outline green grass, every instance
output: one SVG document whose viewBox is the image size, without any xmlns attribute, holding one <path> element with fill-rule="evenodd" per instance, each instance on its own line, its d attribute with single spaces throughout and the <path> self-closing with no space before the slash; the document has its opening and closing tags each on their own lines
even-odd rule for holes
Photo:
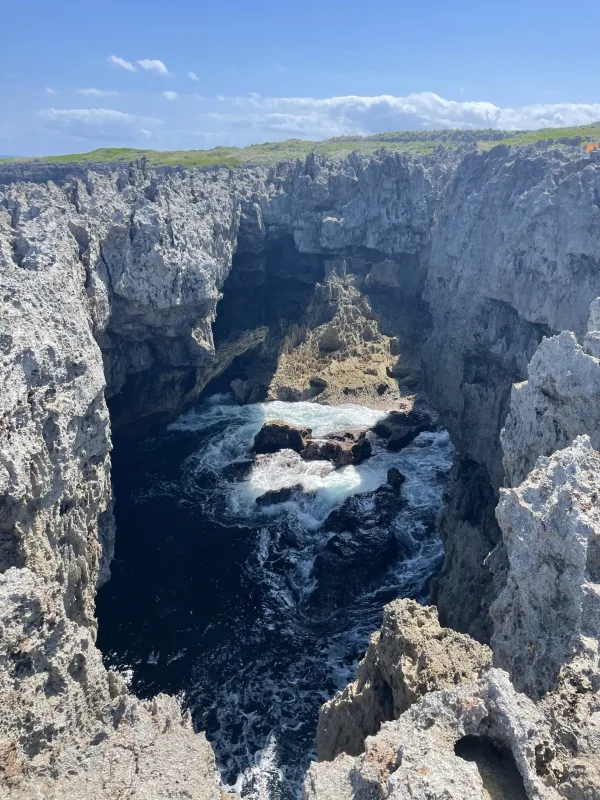
<svg viewBox="0 0 600 800">
<path fill-rule="evenodd" d="M 215 165 L 239 166 L 245 164 L 269 164 L 288 159 L 301 158 L 313 152 L 337 158 L 343 158 L 353 151 L 370 154 L 383 147 L 393 151 L 407 153 L 428 153 L 440 146 L 453 149 L 469 146 L 483 151 L 500 144 L 520 146 L 543 140 L 582 136 L 582 147 L 591 141 L 600 143 L 600 122 L 587 126 L 543 129 L 534 131 L 463 130 L 411 131 L 389 132 L 366 137 L 354 136 L 338 137 L 321 141 L 290 140 L 252 145 L 244 148 L 228 147 L 218 147 L 208 150 L 157 151 L 128 148 L 100 148 L 87 153 L 31 158 L 19 158 L 3 159 L 3 163 L 49 162 L 54 163 L 83 162 L 128 162 L 145 156 L 150 163 L 160 166 L 179 165 L 190 167 L 201 167 Z"/>
</svg>

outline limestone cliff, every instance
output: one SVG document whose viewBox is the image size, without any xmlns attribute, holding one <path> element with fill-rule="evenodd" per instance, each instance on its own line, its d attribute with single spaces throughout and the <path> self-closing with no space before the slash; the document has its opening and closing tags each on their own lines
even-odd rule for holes
<svg viewBox="0 0 600 800">
<path fill-rule="evenodd" d="M 528 382 L 514 386 L 508 421 L 502 434 L 507 474 L 514 487 L 502 489 L 496 513 L 507 562 L 504 587 L 491 606 L 491 653 L 464 634 L 448 632 L 431 623 L 431 610 L 400 601 L 387 607 L 380 636 L 375 636 L 358 673 L 358 680 L 322 708 L 319 723 L 319 757 L 333 761 L 312 765 L 305 780 L 305 797 L 320 800 L 337 797 L 426 798 L 596 798 L 600 796 L 600 729 L 597 710 L 600 702 L 600 590 L 598 564 L 600 521 L 598 494 L 600 455 L 592 445 L 599 436 L 593 411 L 600 363 L 594 355 L 586 355 L 569 332 L 543 341 L 530 364 Z M 596 341 L 597 302 L 593 303 L 586 343 Z M 489 668 L 489 658 L 505 671 Z M 469 718 L 482 701 L 481 713 Z M 578 435 L 587 427 L 591 437 Z"/>
<path fill-rule="evenodd" d="M 266 371 L 264 385 L 293 373 L 301 385 L 312 376 L 295 374 L 293 352 L 310 352 L 304 363 L 314 366 L 313 328 L 335 322 L 332 337 L 358 318 L 364 334 L 348 350 L 370 342 L 408 354 L 414 388 L 421 386 L 415 353 L 421 356 L 422 382 L 459 449 L 453 490 L 441 526 L 447 558 L 434 593 L 442 623 L 487 640 L 492 632 L 489 604 L 503 592 L 520 593 L 506 577 L 512 551 L 501 546 L 494 510 L 504 478 L 500 440 L 513 382 L 526 378 L 526 366 L 543 336 L 566 328 L 583 338 L 589 303 L 600 291 L 600 159 L 571 146 L 541 150 L 496 148 L 485 154 L 442 153 L 414 158 L 388 153 L 330 161 L 315 156 L 270 167 L 151 170 L 143 163 L 113 168 L 5 168 L 0 173 L 1 390 L 0 505 L 1 620 L 0 693 L 9 713 L 0 720 L 0 769 L 14 792 L 70 797 L 82 792 L 118 797 L 123 785 L 100 777 L 118 753 L 127 759 L 111 775 L 124 775 L 131 796 L 198 797 L 218 794 L 210 753 L 168 699 L 146 706 L 129 697 L 119 677 L 106 673 L 95 645 L 94 598 L 97 584 L 107 578 L 115 533 L 111 507 L 109 399 L 113 431 L 171 417 L 242 357 Z M 557 379 L 553 389 L 542 379 L 542 441 L 551 442 L 552 415 L 572 389 Z M 523 442 L 506 447 L 508 480 L 527 474 L 541 452 Z M 345 282 L 324 317 L 331 263 L 344 263 Z M 158 780 L 162 751 L 169 763 L 180 763 L 183 788 Z M 565 420 L 557 439 L 563 446 L 585 431 L 574 419 Z M 492 682 L 470 690 L 487 709 Z M 592 369 L 577 352 L 577 369 Z M 594 353 L 594 325 L 586 340 Z M 508 646 L 503 667 L 513 661 Z M 68 774 L 69 786 L 54 783 Z"/>
<path fill-rule="evenodd" d="M 434 594 L 443 622 L 487 640 L 490 630 L 487 606 L 492 597 L 488 590 L 491 578 L 482 562 L 500 537 L 493 513 L 504 477 L 499 436 L 507 412 L 512 384 L 526 378 L 526 367 L 542 337 L 565 330 L 584 336 L 590 303 L 600 290 L 600 164 L 571 149 L 512 150 L 497 146 L 487 156 L 467 155 L 458 167 L 440 203 L 439 218 L 432 232 L 425 294 L 432 317 L 432 330 L 424 351 L 427 391 L 450 430 L 459 453 L 451 499 L 441 525 L 447 557 Z"/>
</svg>

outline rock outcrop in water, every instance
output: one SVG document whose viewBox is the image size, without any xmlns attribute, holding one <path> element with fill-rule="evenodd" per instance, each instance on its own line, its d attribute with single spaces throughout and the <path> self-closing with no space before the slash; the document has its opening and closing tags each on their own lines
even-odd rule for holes
<svg viewBox="0 0 600 800">
<path fill-rule="evenodd" d="M 361 366 L 372 355 L 375 373 L 350 388 L 349 399 L 389 392 L 392 376 L 404 376 L 413 389 L 422 383 L 458 448 L 454 485 L 441 525 L 447 557 L 433 593 L 443 624 L 499 644 L 497 657 L 520 687 L 537 694 L 558 682 L 537 705 L 514 692 L 501 672 L 428 696 L 383 729 L 390 742 L 352 767 L 380 797 L 381 775 L 390 774 L 389 785 L 434 787 L 449 768 L 481 794 L 476 770 L 452 754 L 457 739 L 483 733 L 512 752 L 529 796 L 595 797 L 598 769 L 596 633 L 597 521 L 586 503 L 596 456 L 577 436 L 587 433 L 597 447 L 597 305 L 586 336 L 589 302 L 600 293 L 600 159 L 575 148 L 496 148 L 488 153 L 411 158 L 388 153 L 330 161 L 311 155 L 304 161 L 236 170 L 150 170 L 144 163 L 125 167 L 39 169 L 0 189 L 1 368 L 0 531 L 1 587 L 0 689 L 6 713 L 0 722 L 0 769 L 13 797 L 122 796 L 124 785 L 132 796 L 217 796 L 210 752 L 202 736 L 194 736 L 170 699 L 144 705 L 129 697 L 119 677 L 105 670 L 95 646 L 94 598 L 97 584 L 108 577 L 114 537 L 109 469 L 111 437 L 105 396 L 109 398 L 114 431 L 171 418 L 235 362 L 265 371 L 262 386 L 335 393 L 338 350 Z M 527 543 L 505 540 L 493 514 L 505 476 L 514 492 L 502 501 L 501 525 L 523 524 L 552 510 L 568 490 L 578 498 L 561 533 L 578 538 L 568 567 L 551 573 L 563 582 L 553 595 L 526 585 L 514 565 L 528 553 Z M 534 641 L 530 657 L 515 650 L 540 632 L 530 619 L 510 619 L 505 609 L 567 597 L 560 630 L 570 627 L 577 658 L 561 666 L 565 643 Z M 526 379 L 526 366 L 544 335 L 573 330 L 543 343 L 530 368 L 529 383 L 515 388 L 505 436 L 503 466 L 499 435 L 508 411 L 512 384 Z M 237 375 L 239 396 L 256 398 L 257 384 Z M 402 746 L 403 766 L 390 773 L 389 751 Z M 444 767 L 435 767 L 434 741 L 443 741 Z M 421 731 L 412 750 L 402 732 L 412 726 Z M 428 756 L 418 776 L 415 747 Z M 531 720 L 532 740 L 523 739 L 523 720 Z M 185 787 L 175 788 L 172 764 Z"/>
</svg>

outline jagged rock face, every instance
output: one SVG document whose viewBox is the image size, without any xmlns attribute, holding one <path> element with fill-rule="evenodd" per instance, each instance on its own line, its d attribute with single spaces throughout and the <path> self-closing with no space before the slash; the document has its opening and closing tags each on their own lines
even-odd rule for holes
<svg viewBox="0 0 600 800">
<path fill-rule="evenodd" d="M 112 549 L 109 421 L 104 396 L 105 383 L 100 350 L 95 342 L 84 288 L 85 270 L 77 255 L 77 246 L 66 224 L 59 226 L 58 220 L 66 216 L 70 204 L 56 188 L 33 188 L 29 194 L 17 187 L 0 208 L 0 278 L 4 311 L 0 314 L 2 442 L 0 450 L 0 534 L 2 568 L 29 566 L 49 582 L 57 581 L 64 586 L 67 616 L 89 626 L 94 626 L 94 596 L 100 571 L 106 577 Z"/>
<path fill-rule="evenodd" d="M 509 562 L 507 586 L 490 608 L 494 629 L 491 642 L 497 664 L 508 670 L 517 689 L 535 697 L 557 687 L 560 670 L 575 658 L 589 661 L 588 670 L 597 673 L 600 688 L 598 645 L 600 637 L 600 510 L 599 494 L 600 456 L 592 447 L 588 437 L 579 437 L 572 445 L 548 458 L 541 456 L 525 481 L 516 489 L 503 490 L 497 513 Z"/>
<path fill-rule="evenodd" d="M 2 311 L 0 315 L 2 443 L 0 450 L 0 557 L 1 561 L 0 644 L 0 696 L 5 711 L 0 722 L 0 769 L 10 797 L 80 797 L 86 794 L 122 798 L 125 784 L 133 796 L 177 797 L 174 787 L 161 786 L 157 775 L 168 772 L 168 763 L 183 763 L 192 751 L 203 759 L 184 780 L 190 797 L 218 796 L 214 775 L 208 785 L 199 773 L 212 771 L 212 755 L 204 738 L 195 736 L 173 699 L 158 700 L 156 712 L 128 696 L 122 679 L 106 672 L 94 644 L 96 623 L 94 605 L 97 584 L 108 577 L 114 539 L 110 477 L 110 429 L 104 394 L 106 385 L 100 346 L 113 295 L 98 243 L 99 230 L 114 231 L 113 213 L 121 225 L 130 185 L 116 186 L 114 175 L 71 185 L 69 196 L 55 186 L 13 186 L 0 195 L 0 281 L 2 285 Z M 138 291 L 148 303 L 161 304 L 148 285 L 134 289 L 123 268 L 123 293 Z M 105 776 L 110 764 L 115 764 L 110 778 Z"/>
<path fill-rule="evenodd" d="M 330 761 L 341 753 L 356 756 L 363 752 L 366 737 L 376 734 L 383 722 L 396 719 L 425 694 L 475 679 L 491 664 L 491 651 L 484 645 L 478 644 L 465 635 L 440 627 L 435 607 L 423 607 L 411 600 L 397 600 L 385 607 L 381 631 L 373 636 L 365 657 L 359 666 L 356 680 L 321 708 L 317 732 L 317 745 L 319 760 Z"/>
<path fill-rule="evenodd" d="M 65 618 L 63 589 L 58 582 L 50 586 L 30 570 L 12 568 L 0 576 L 1 637 L 0 642 L 0 701 L 3 711 L 0 721 L 0 797 L 15 800 L 79 800 L 84 797 L 172 800 L 185 797 L 197 800 L 217 800 L 221 795 L 215 776 L 214 755 L 204 735 L 194 735 L 189 717 L 183 715 L 176 699 L 162 695 L 143 703 L 129 696 L 122 676 L 105 670 L 100 653 L 95 647 L 92 629 Z"/>
<path fill-rule="evenodd" d="M 549 455 L 571 443 L 579 434 L 588 433 L 595 449 L 600 449 L 600 360 L 584 352 L 572 332 L 564 331 L 560 335 L 544 340 L 534 355 L 527 369 L 528 381 L 516 384 L 512 389 L 511 406 L 501 437 L 504 454 L 504 463 L 508 485 L 518 486 L 533 468 L 540 455 Z"/>
<path fill-rule="evenodd" d="M 401 686 L 403 699 L 414 673 L 405 669 L 406 654 L 417 641 L 418 666 L 427 670 L 431 654 L 440 654 L 439 663 L 451 662 L 452 648 L 441 643 L 433 627 L 422 621 L 416 638 L 405 615 L 397 631 L 387 635 L 388 615 L 380 637 L 375 637 L 355 682 L 322 708 L 319 727 L 321 758 L 332 758 L 342 750 L 355 755 L 362 750 L 364 733 L 375 734 L 366 739 L 364 756 L 338 756 L 331 764 L 312 765 L 305 782 L 306 798 L 404 797 L 429 798 L 468 797 L 566 798 L 576 800 L 600 797 L 600 665 L 598 660 L 600 628 L 600 504 L 598 500 L 600 456 L 588 436 L 577 436 L 587 421 L 595 441 L 598 359 L 585 354 L 571 333 L 565 333 L 542 342 L 531 363 L 528 382 L 514 387 L 506 429 L 502 432 L 507 473 L 515 488 L 503 489 L 496 513 L 502 538 L 493 555 L 495 569 L 502 565 L 502 587 L 491 607 L 493 661 L 508 672 L 489 671 L 474 685 L 465 673 L 455 675 L 460 688 L 446 695 L 435 712 L 440 692 L 414 697 L 427 691 L 426 682 L 416 684 L 423 689 L 397 710 L 391 686 Z M 449 709 L 456 709 L 454 697 L 472 696 L 464 708 L 474 709 L 484 685 L 493 690 L 493 702 L 483 701 L 489 713 L 482 725 L 457 724 L 461 735 L 483 737 L 511 752 L 519 772 L 505 773 L 501 784 L 496 779 L 502 774 L 482 757 L 481 740 L 471 755 L 478 773 L 469 772 L 455 760 L 473 747 L 474 739 L 460 739 L 452 721 L 445 729 Z M 596 340 L 598 301 L 593 302 L 585 345 Z M 452 633 L 461 647 L 476 644 L 464 635 Z M 380 724 L 399 714 L 397 722 Z"/>
<path fill-rule="evenodd" d="M 600 209 L 595 201 L 600 191 L 600 164 L 575 150 L 510 150 L 497 146 L 486 155 L 468 154 L 457 168 L 440 201 L 438 222 L 432 230 L 424 295 L 429 304 L 432 330 L 423 352 L 426 391 L 452 436 L 468 474 L 456 473 L 453 493 L 461 501 L 451 504 L 441 528 L 445 530 L 446 562 L 434 596 L 443 621 L 484 639 L 490 634 L 486 602 L 482 604 L 480 590 L 469 598 L 462 587 L 465 574 L 471 574 L 474 587 L 491 583 L 482 559 L 500 539 L 499 531 L 490 529 L 488 507 L 481 519 L 469 508 L 474 464 L 494 494 L 503 483 L 502 454 L 498 437 L 507 413 L 512 383 L 525 379 L 527 364 L 543 336 L 566 329 L 584 335 L 590 301 L 597 296 L 600 282 Z M 471 494 L 476 504 L 485 491 L 483 485 Z"/>
<path fill-rule="evenodd" d="M 103 673 L 78 693 L 64 675 L 76 652 L 73 643 L 78 635 L 89 641 L 90 664 L 100 659 L 94 648 L 94 595 L 98 581 L 107 578 L 113 538 L 109 468 L 110 435 L 104 394 L 110 395 L 114 421 L 126 429 L 142 417 L 167 418 L 195 399 L 209 381 L 244 353 L 264 346 L 277 362 L 283 345 L 296 348 L 307 332 L 292 330 L 291 320 L 305 305 L 238 331 L 226 325 L 214 347 L 212 323 L 234 255 L 255 265 L 287 240 L 294 243 L 307 287 L 320 280 L 323 263 L 346 258 L 360 280 L 345 282 L 343 298 L 318 324 L 334 324 L 339 341 L 352 320 L 360 319 L 364 347 L 384 344 L 393 356 L 389 335 L 406 331 L 419 318 L 418 340 L 429 334 L 423 358 L 426 387 L 460 450 L 454 492 L 442 525 L 447 559 L 435 593 L 443 620 L 485 639 L 489 634 L 488 606 L 505 582 L 500 569 L 493 576 L 482 562 L 501 537 L 490 513 L 503 478 L 499 434 L 508 406 L 511 383 L 525 378 L 525 366 L 543 335 L 566 327 L 583 336 L 589 301 L 600 293 L 599 159 L 576 151 L 497 149 L 487 154 L 446 154 L 420 159 L 387 153 L 332 162 L 317 157 L 267 168 L 150 171 L 143 164 L 114 170 L 41 169 L 40 179 L 54 178 L 57 184 L 17 183 L 0 189 L 0 278 L 3 288 L 0 321 L 2 440 L 0 468 L 0 557 L 3 571 L 13 567 L 10 592 L 32 593 L 28 569 L 42 582 L 37 593 L 52 596 L 57 623 L 66 633 L 46 664 L 49 676 L 55 667 L 67 684 L 57 683 L 67 717 L 76 708 L 79 722 L 42 749 L 75 755 L 88 747 L 97 716 L 112 720 L 114 698 L 103 689 L 99 713 L 94 685 L 111 680 Z M 43 763 L 27 755 L 32 738 L 15 738 L 15 730 L 27 730 L 24 716 L 9 717 L 0 754 L 22 788 L 50 778 Z M 546 425 L 557 413 L 551 397 L 538 429 L 545 449 L 550 441 Z M 540 454 L 531 448 L 514 456 L 518 476 Z M 597 323 L 586 336 L 588 352 L 597 353 Z M 0 656 L 12 666 L 12 646 L 2 641 Z M 361 307 L 356 286 L 373 300 L 373 308 Z M 581 433 L 574 419 L 560 441 Z M 573 350 L 578 368 L 593 370 L 589 363 Z M 84 779 L 81 765 L 69 780 Z M 590 743 L 576 757 L 588 758 Z M 38 719 L 46 719 L 42 700 Z"/>
<path fill-rule="evenodd" d="M 397 720 L 383 724 L 377 736 L 367 737 L 364 754 L 355 758 L 343 755 L 330 762 L 312 764 L 305 779 L 304 800 L 367 800 L 373 798 L 400 800 L 407 797 L 423 800 L 481 800 L 508 798 L 515 800 L 558 800 L 559 795 L 555 789 L 546 785 L 538 773 L 539 757 L 549 740 L 549 729 L 543 716 L 529 699 L 515 692 L 506 674 L 500 670 L 490 670 L 478 681 L 455 688 L 432 692 L 415 704 Z M 465 738 L 488 741 L 511 754 L 503 769 L 483 759 L 478 763 L 471 763 L 454 752 Z"/>
<path fill-rule="evenodd" d="M 597 405 L 600 388 L 600 361 L 583 350 L 572 333 L 566 331 L 541 343 L 528 368 L 528 380 L 513 387 L 510 410 L 501 436 L 507 481 L 514 489 L 504 491 L 496 514 L 503 530 L 503 545 L 509 553 L 508 583 L 492 608 L 498 662 L 510 666 L 516 684 L 535 696 L 556 687 L 561 668 L 577 655 L 579 677 L 570 679 L 578 684 L 588 669 L 596 669 L 599 621 L 596 605 L 598 576 L 598 474 L 597 451 L 600 445 Z M 548 625 L 553 634 L 549 640 L 529 628 L 528 608 L 538 608 L 537 626 Z M 600 321 L 597 315 L 598 301 L 593 301 L 585 344 L 594 342 Z M 508 604 L 522 607 L 521 615 L 506 614 Z M 523 564 L 534 564 L 527 577 L 521 572 Z M 542 613 L 552 608 L 552 619 L 543 622 Z M 540 642 L 534 649 L 529 646 L 531 642 Z"/>
<path fill-rule="evenodd" d="M 11 633 L 0 642 L 3 671 L 22 693 L 13 715 L 3 717 L 2 766 L 14 789 L 70 797 L 71 788 L 47 788 L 70 761 L 72 793 L 123 796 L 121 785 L 95 784 L 94 770 L 107 767 L 94 737 L 108 735 L 106 756 L 136 791 L 160 797 L 178 793 L 170 784 L 154 788 L 139 761 L 118 760 L 119 744 L 112 738 L 119 702 L 132 710 L 124 718 L 134 753 L 145 747 L 148 712 L 130 698 L 111 697 L 111 681 L 94 646 L 94 598 L 97 582 L 107 577 L 113 542 L 109 453 L 111 445 L 105 394 L 113 397 L 113 417 L 124 426 L 144 415 L 173 415 L 236 357 L 265 338 L 264 330 L 244 332 L 235 341 L 222 341 L 216 354 L 211 329 L 220 290 L 230 270 L 234 248 L 251 252 L 293 235 L 300 250 L 319 252 L 326 246 L 383 244 L 413 252 L 427 235 L 435 189 L 424 165 L 392 156 L 335 163 L 314 159 L 273 169 L 149 172 L 144 165 L 100 171 L 50 171 L 58 184 L 14 184 L 0 190 L 0 275 L 3 290 L 0 320 L 2 436 L 1 461 L 0 558 L 10 580 L 1 624 Z M 160 728 L 167 737 L 156 747 L 170 748 L 171 768 L 153 751 L 158 774 L 171 775 L 175 763 L 192 786 L 199 770 L 212 771 L 200 737 L 194 737 L 173 706 Z M 31 644 L 24 598 L 40 595 L 51 611 L 36 622 L 39 644 Z M 63 707 L 56 732 L 47 726 L 54 705 Z M 201 797 L 204 784 L 199 780 L 188 796 Z M 168 732 L 183 726 L 181 736 L 168 740 Z M 35 681 L 28 680 L 29 663 L 36 665 Z M 43 653 L 45 640 L 53 641 L 56 649 Z M 63 633 L 56 641 L 49 625 Z M 36 697 L 43 690 L 47 703 Z M 396 192 L 399 180 L 406 191 Z M 198 767 L 189 764 L 198 755 Z"/>
</svg>

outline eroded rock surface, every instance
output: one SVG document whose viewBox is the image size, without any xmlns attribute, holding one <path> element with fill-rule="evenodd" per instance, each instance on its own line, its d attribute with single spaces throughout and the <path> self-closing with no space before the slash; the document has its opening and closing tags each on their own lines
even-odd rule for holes
<svg viewBox="0 0 600 800">
<path fill-rule="evenodd" d="M 218 792 L 216 783 L 203 783 L 213 766 L 203 737 L 195 737 L 171 700 L 144 705 L 127 696 L 121 680 L 105 671 L 95 647 L 94 598 L 97 584 L 108 577 L 114 534 L 109 470 L 111 439 L 105 395 L 110 399 L 113 427 L 125 432 L 141 423 L 170 419 L 235 362 L 246 357 L 255 381 L 239 373 L 235 387 L 241 400 L 259 399 L 267 393 L 386 403 L 424 385 L 459 450 L 451 497 L 441 525 L 447 558 L 434 592 L 442 621 L 487 640 L 491 632 L 489 605 L 512 579 L 493 512 L 504 477 L 499 435 L 509 406 L 512 384 L 526 378 L 526 365 L 544 336 L 566 328 L 585 341 L 585 353 L 564 333 L 557 346 L 573 364 L 547 384 L 550 364 L 542 352 L 522 393 L 535 395 L 540 419 L 519 412 L 519 443 L 506 448 L 507 474 L 514 489 L 541 455 L 551 456 L 554 421 L 556 448 L 587 432 L 595 446 L 594 391 L 588 397 L 588 420 L 576 384 L 596 386 L 598 306 L 586 331 L 589 302 L 600 294 L 600 161 L 576 147 L 500 149 L 463 156 L 453 151 L 420 158 L 388 153 L 331 161 L 316 156 L 271 167 L 201 170 L 152 170 L 144 163 L 114 168 L 39 168 L 0 171 L 0 180 L 27 179 L 0 188 L 1 369 L 0 556 L 6 593 L 0 654 L 8 714 L 3 717 L 0 762 L 11 791 L 59 796 L 190 796 Z M 569 798 L 594 797 L 598 725 L 579 723 L 597 716 L 594 673 L 573 666 L 584 692 L 560 683 L 547 712 L 563 766 L 562 795 Z M 495 732 L 491 738 L 511 749 L 530 797 L 544 796 L 530 773 L 530 753 L 518 736 L 498 733 L 503 702 L 529 716 L 529 703 L 499 689 L 502 677 L 468 691 Z M 449 753 L 457 731 L 473 731 L 462 710 L 416 743 L 434 758 L 430 737 L 439 729 L 446 763 L 476 793 L 482 786 L 474 767 Z M 394 773 L 401 791 L 438 791 L 433 760 L 423 765 L 432 779 L 409 770 L 414 754 Z M 442 703 L 424 698 L 390 726 L 418 725 L 420 703 Z M 386 792 L 379 777 L 368 777 L 369 791 Z M 595 571 L 594 547 L 588 545 L 588 571 Z M 588 605 L 594 589 L 576 583 Z M 556 781 L 560 770 L 548 767 L 543 780 Z M 389 762 L 375 755 L 382 776 Z"/>
<path fill-rule="evenodd" d="M 515 692 L 506 674 L 500 670 L 490 670 L 478 681 L 429 693 L 394 721 L 384 723 L 379 733 L 366 739 L 364 754 L 354 758 L 342 754 L 333 761 L 312 764 L 305 779 L 304 796 L 306 800 L 365 800 L 373 798 L 440 800 L 499 800 L 527 798 L 558 800 L 556 788 L 546 785 L 538 773 L 538 754 L 544 751 L 550 736 L 547 722 L 531 700 Z M 473 762 L 456 754 L 457 746 L 467 737 L 482 739 L 508 754 L 502 770 L 492 764 Z"/>
<path fill-rule="evenodd" d="M 309 440 L 301 453 L 302 457 L 307 460 L 315 460 L 324 459 L 331 460 L 337 468 L 353 464 L 360 464 L 372 455 L 372 446 L 370 441 L 366 436 L 366 431 L 357 431 L 347 431 L 331 434 L 322 439 L 313 439 Z"/>
<path fill-rule="evenodd" d="M 101 656 L 94 644 L 93 630 L 65 617 L 63 593 L 59 584 L 49 585 L 28 568 L 12 568 L 0 576 L 0 700 L 3 710 L 0 720 L 0 796 L 17 800 L 79 800 L 84 797 L 129 798 L 216 800 L 221 797 L 212 750 L 204 736 L 194 734 L 189 716 L 183 715 L 178 701 L 162 694 L 144 703 L 130 696 L 122 676 L 104 669 Z"/>
<path fill-rule="evenodd" d="M 600 448 L 600 360 L 585 352 L 571 332 L 566 331 L 557 336 L 546 339 L 540 344 L 527 369 L 527 381 L 515 385 L 512 390 L 511 405 L 501 436 L 507 481 L 512 486 L 518 486 L 534 467 L 539 455 L 549 455 L 571 443 L 577 436 L 587 433 L 595 450 Z"/>
<path fill-rule="evenodd" d="M 503 490 L 497 512 L 509 563 L 507 585 L 490 609 L 494 630 L 491 642 L 497 663 L 509 671 L 517 689 L 535 697 L 556 688 L 560 671 L 573 660 L 589 661 L 588 671 L 595 673 L 600 684 L 598 649 L 600 637 L 600 489 L 600 455 L 592 447 L 588 437 L 578 437 L 571 446 L 548 457 L 540 457 L 528 477 L 518 488 Z"/>
<path fill-rule="evenodd" d="M 529 382 L 515 385 L 507 426 L 503 434 L 507 474 L 514 486 L 503 490 L 496 512 L 502 539 L 492 554 L 500 594 L 491 605 L 492 651 L 453 631 L 447 645 L 436 632 L 439 626 L 425 623 L 426 609 L 417 610 L 418 629 L 401 613 L 394 630 L 388 606 L 381 633 L 375 636 L 354 682 L 322 708 L 319 725 L 319 757 L 335 761 L 312 765 L 305 782 L 306 798 L 348 797 L 483 798 L 566 798 L 576 800 L 600 797 L 600 597 L 598 559 L 600 536 L 600 455 L 587 435 L 578 436 L 588 420 L 593 438 L 597 433 L 593 408 L 597 393 L 598 360 L 584 352 L 571 334 L 565 333 L 542 342 L 529 367 Z M 437 688 L 436 664 L 470 663 L 460 651 L 453 657 L 454 642 L 467 652 L 488 654 L 475 664 L 480 676 L 455 672 L 456 689 L 426 693 Z M 480 700 L 486 709 L 477 723 L 462 715 L 479 707 Z M 593 303 L 586 341 L 592 336 L 598 321 Z M 490 658 L 507 672 L 489 668 Z"/>
<path fill-rule="evenodd" d="M 253 452 L 260 454 L 269 454 L 277 452 L 279 450 L 288 449 L 300 453 L 306 446 L 306 442 L 311 433 L 311 429 L 301 429 L 289 424 L 282 420 L 272 420 L 265 423 L 259 432 L 255 437 L 253 447 Z"/>
<path fill-rule="evenodd" d="M 319 759 L 329 761 L 341 753 L 357 756 L 363 751 L 365 738 L 377 733 L 383 722 L 396 719 L 428 692 L 450 687 L 475 679 L 491 664 L 491 651 L 484 645 L 480 645 L 465 635 L 440 627 L 435 607 L 423 607 L 411 600 L 397 600 L 385 607 L 381 631 L 373 636 L 369 648 L 357 671 L 357 679 L 321 708 L 317 733 L 317 744 Z"/>
<path fill-rule="evenodd" d="M 438 605 L 442 622 L 487 640 L 491 632 L 488 610 L 496 592 L 485 593 L 493 579 L 484 560 L 501 538 L 492 515 L 504 478 L 499 434 L 509 407 L 512 384 L 526 379 L 526 367 L 542 338 L 567 329 L 580 338 L 585 334 L 590 302 L 600 294 L 600 210 L 594 200 L 600 190 L 600 161 L 588 159 L 576 148 L 510 150 L 499 145 L 483 157 L 469 153 L 456 169 L 441 198 L 439 220 L 432 234 L 424 294 L 431 316 L 431 331 L 423 352 L 424 388 L 441 417 L 440 423 L 449 429 L 461 458 L 455 469 L 451 498 L 441 526 L 447 558 L 432 599 Z"/>
</svg>

